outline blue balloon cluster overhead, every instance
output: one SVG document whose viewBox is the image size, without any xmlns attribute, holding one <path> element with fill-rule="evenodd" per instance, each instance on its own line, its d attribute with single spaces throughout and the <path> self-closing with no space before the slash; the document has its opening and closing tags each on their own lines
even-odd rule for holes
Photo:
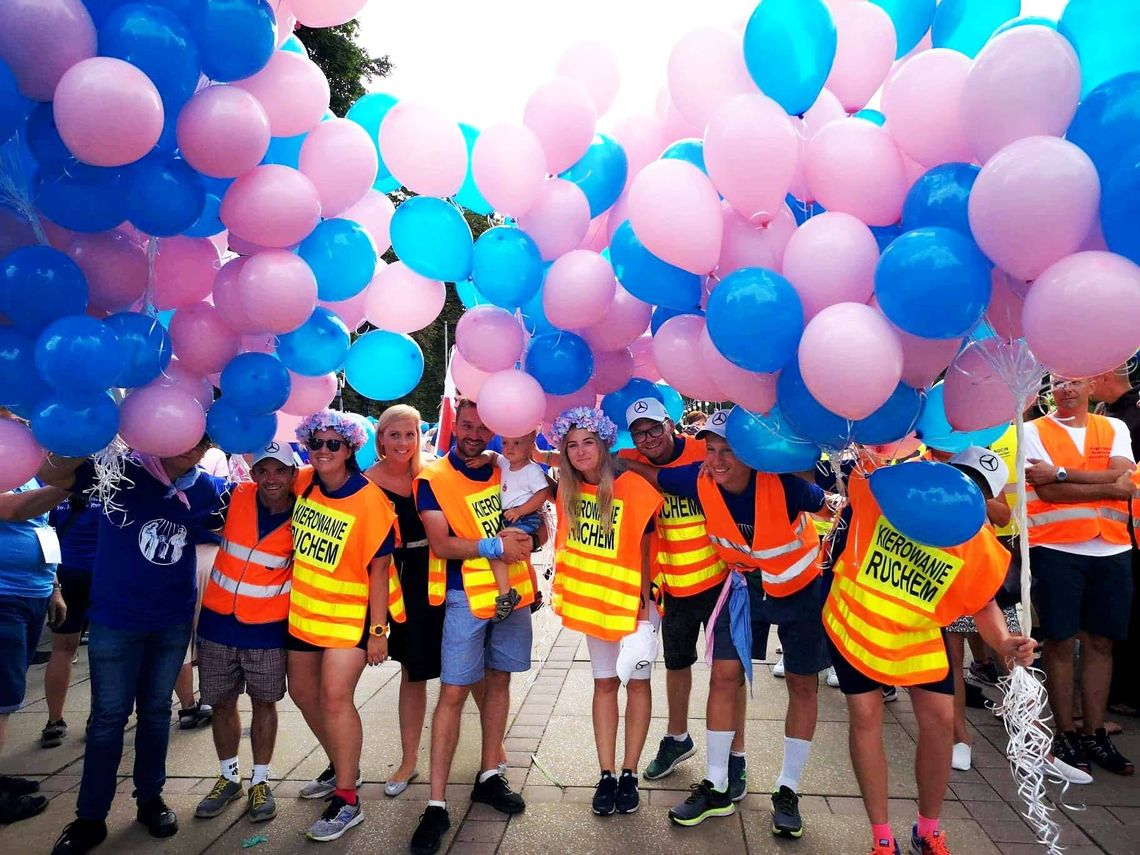
<svg viewBox="0 0 1140 855">
<path fill-rule="evenodd" d="M 642 301 L 669 309 L 686 310 L 698 305 L 701 297 L 701 278 L 697 275 L 672 265 L 658 258 L 645 248 L 635 234 L 628 220 L 622 222 L 614 232 L 610 247 L 610 259 L 617 279 L 628 292 Z"/>
<path fill-rule="evenodd" d="M 831 70 L 837 47 L 837 32 L 829 10 L 823 0 L 760 0 L 747 24 L 743 38 L 744 58 L 749 72 L 761 91 L 777 102 L 790 116 L 805 113 L 816 100 Z"/>
</svg>

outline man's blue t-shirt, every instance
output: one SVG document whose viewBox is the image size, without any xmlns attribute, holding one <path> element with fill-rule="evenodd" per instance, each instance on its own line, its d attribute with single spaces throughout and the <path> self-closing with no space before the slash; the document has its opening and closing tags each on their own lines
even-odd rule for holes
<svg viewBox="0 0 1140 855">
<path fill-rule="evenodd" d="M 0 595 L 36 598 L 51 597 L 56 573 L 56 565 L 45 563 L 42 547 L 34 529 L 48 526 L 48 513 L 43 514 L 26 521 L 0 522 Z M 11 492 L 20 493 L 40 488 L 39 482 L 33 479 Z"/>
<path fill-rule="evenodd" d="M 84 573 L 91 573 L 94 565 L 102 507 L 98 501 L 73 496 L 49 512 L 49 523 L 55 528 L 61 544 L 62 567 Z"/>
<path fill-rule="evenodd" d="M 496 468 L 492 465 L 475 468 L 468 467 L 463 459 L 453 450 L 447 454 L 447 459 L 458 473 L 471 480 L 479 482 L 486 482 L 490 481 Z M 427 511 L 443 511 L 428 481 L 416 481 L 416 497 L 417 509 L 421 514 Z M 447 590 L 463 590 L 462 571 L 462 560 L 448 560 L 447 565 Z M 449 533 L 454 537 L 454 532 L 449 525 Z"/>
</svg>

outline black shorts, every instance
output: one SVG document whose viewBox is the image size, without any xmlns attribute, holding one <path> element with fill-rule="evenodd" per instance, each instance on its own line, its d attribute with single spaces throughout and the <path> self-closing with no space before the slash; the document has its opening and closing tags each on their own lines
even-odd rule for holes
<svg viewBox="0 0 1140 855">
<path fill-rule="evenodd" d="M 53 633 L 62 635 L 81 633 L 87 621 L 87 613 L 90 601 L 92 575 L 90 571 L 77 570 L 60 565 L 57 571 L 57 580 L 60 584 L 62 596 L 66 606 L 66 617 L 64 622 L 57 627 L 50 628 Z"/>
<path fill-rule="evenodd" d="M 665 666 L 667 670 L 683 670 L 692 666 L 697 660 L 697 643 L 702 625 L 706 626 L 706 634 L 712 630 L 707 625 L 724 585 L 718 584 L 707 590 L 691 596 L 676 597 L 665 591 L 663 595 L 664 613 L 661 626 Z"/>
<path fill-rule="evenodd" d="M 879 690 L 887 684 L 881 683 L 865 675 L 850 664 L 828 635 L 827 640 L 832 665 L 835 669 L 839 682 L 839 686 L 844 695 L 856 695 Z M 952 669 L 948 666 L 946 676 L 934 682 L 909 686 L 907 688 L 924 690 L 935 693 L 954 696 L 954 683 Z M 947 663 L 951 662 L 947 633 L 944 629 L 941 634 L 946 651 Z"/>
<path fill-rule="evenodd" d="M 752 624 L 752 658 L 757 661 L 767 659 L 767 643 L 772 625 L 776 625 L 787 673 L 806 676 L 814 675 L 826 669 L 829 664 L 822 619 L 821 581 L 817 578 L 804 588 L 786 597 L 770 597 L 764 589 L 760 572 L 752 572 L 746 576 L 749 587 Z"/>
<path fill-rule="evenodd" d="M 1114 555 L 1097 557 L 1077 555 L 1039 545 L 1030 549 L 1030 564 L 1032 576 L 1031 597 L 1038 616 L 1042 636 L 1045 640 L 1060 641 L 1072 638 L 1082 631 L 1116 641 L 1128 638 L 1133 586 L 1130 549 Z"/>
</svg>

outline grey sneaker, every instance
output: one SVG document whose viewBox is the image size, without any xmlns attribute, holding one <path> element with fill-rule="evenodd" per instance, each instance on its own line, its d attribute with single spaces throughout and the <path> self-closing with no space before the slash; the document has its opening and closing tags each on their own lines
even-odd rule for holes
<svg viewBox="0 0 1140 855">
<path fill-rule="evenodd" d="M 219 776 L 209 794 L 198 803 L 194 816 L 200 818 L 211 818 L 220 815 L 230 803 L 243 797 L 244 793 L 241 782 L 234 782 L 222 776 Z"/>
<path fill-rule="evenodd" d="M 319 820 L 313 823 L 306 832 L 306 837 L 311 840 L 321 842 L 326 842 L 338 839 L 348 830 L 363 822 L 364 817 L 359 798 L 355 805 L 350 805 L 342 798 L 334 796 Z"/>
<path fill-rule="evenodd" d="M 251 822 L 262 822 L 270 820 L 276 816 L 277 810 L 275 800 L 267 782 L 261 782 L 250 787 L 248 801 L 248 814 Z"/>
<path fill-rule="evenodd" d="M 740 802 L 747 793 L 747 781 L 746 758 L 730 755 L 728 768 L 729 776 L 728 793 L 732 802 Z"/>
<path fill-rule="evenodd" d="M 323 772 L 318 775 L 315 779 L 304 786 L 299 793 L 300 798 L 313 800 L 329 798 L 336 788 L 336 776 L 334 766 L 330 763 Z M 362 775 L 359 770 L 355 785 L 358 789 L 363 784 Z"/>
<path fill-rule="evenodd" d="M 686 736 L 685 740 L 679 741 L 667 735 L 662 738 L 656 757 L 649 764 L 644 773 L 644 777 L 648 780 L 656 780 L 671 774 L 679 764 L 693 756 L 695 752 L 694 744 L 691 736 Z"/>
</svg>

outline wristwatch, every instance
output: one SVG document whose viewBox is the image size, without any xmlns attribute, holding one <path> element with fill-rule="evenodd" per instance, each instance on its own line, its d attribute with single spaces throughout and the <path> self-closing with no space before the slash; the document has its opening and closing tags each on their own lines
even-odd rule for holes
<svg viewBox="0 0 1140 855">
<path fill-rule="evenodd" d="M 372 624 L 369 628 L 369 635 L 376 637 L 387 637 L 389 633 L 389 626 L 386 624 Z"/>
<path fill-rule="evenodd" d="M 1056 482 L 1066 482 L 1068 475 L 1067 471 L 1065 467 L 1057 467 L 1055 475 Z"/>
</svg>

